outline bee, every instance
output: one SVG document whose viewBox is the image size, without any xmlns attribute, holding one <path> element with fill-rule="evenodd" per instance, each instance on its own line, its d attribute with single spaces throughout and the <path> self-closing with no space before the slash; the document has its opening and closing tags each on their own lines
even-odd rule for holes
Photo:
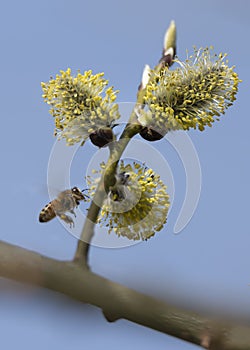
<svg viewBox="0 0 250 350">
<path fill-rule="evenodd" d="M 39 222 L 47 222 L 51 220 L 57 216 L 71 226 L 69 227 L 74 227 L 74 221 L 70 216 L 65 214 L 66 211 L 72 214 L 76 217 L 74 210 L 80 203 L 83 199 L 85 202 L 88 196 L 81 193 L 86 190 L 81 191 L 78 187 L 74 187 L 71 189 L 65 190 L 59 193 L 57 197 L 46 205 L 41 211 L 39 215 Z"/>
<path fill-rule="evenodd" d="M 127 198 L 126 191 L 127 193 L 126 186 L 128 186 L 130 178 L 130 174 L 124 171 L 120 173 L 115 175 L 116 179 L 116 181 L 115 185 L 111 189 L 109 195 L 109 199 L 111 199 L 114 201 L 122 201 Z"/>
</svg>

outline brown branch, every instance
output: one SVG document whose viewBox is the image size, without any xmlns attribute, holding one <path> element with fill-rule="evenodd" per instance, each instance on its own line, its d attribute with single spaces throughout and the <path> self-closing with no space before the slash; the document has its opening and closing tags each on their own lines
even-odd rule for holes
<svg viewBox="0 0 250 350">
<path fill-rule="evenodd" d="M 157 300 L 153 298 L 106 279 L 93 273 L 89 270 L 71 261 L 60 261 L 45 257 L 39 254 L 4 242 L 0 242 L 0 276 L 22 282 L 47 288 L 64 294 L 79 301 L 100 307 L 107 320 L 111 322 L 121 318 L 123 318 L 142 325 L 213 350 L 250 350 L 250 326 L 242 324 L 233 323 L 226 320 L 217 321 L 210 317 L 175 307 L 165 302 Z"/>
</svg>

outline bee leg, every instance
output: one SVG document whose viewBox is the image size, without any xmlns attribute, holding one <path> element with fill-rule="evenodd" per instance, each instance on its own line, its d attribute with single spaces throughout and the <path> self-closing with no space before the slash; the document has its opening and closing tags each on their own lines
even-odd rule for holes
<svg viewBox="0 0 250 350">
<path fill-rule="evenodd" d="M 70 228 L 74 227 L 74 223 L 73 219 L 69 216 L 65 214 L 60 214 L 59 217 L 65 222 L 70 225 Z"/>
<path fill-rule="evenodd" d="M 73 209 L 69 210 L 70 213 L 74 215 L 75 218 L 76 216 L 76 215 Z"/>
</svg>

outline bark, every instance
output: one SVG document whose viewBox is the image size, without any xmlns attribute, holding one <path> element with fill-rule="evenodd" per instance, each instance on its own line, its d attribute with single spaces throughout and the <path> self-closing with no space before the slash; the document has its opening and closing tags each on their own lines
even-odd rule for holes
<svg viewBox="0 0 250 350">
<path fill-rule="evenodd" d="M 226 320 L 216 320 L 204 314 L 195 313 L 172 305 L 145 295 L 109 280 L 91 272 L 86 264 L 80 264 L 77 260 L 69 261 L 60 261 L 43 256 L 39 254 L 4 242 L 0 242 L 0 276 L 25 283 L 47 288 L 66 295 L 79 301 L 100 307 L 107 320 L 111 322 L 123 318 L 136 323 L 202 346 L 214 350 L 250 350 L 250 325 Z"/>
</svg>

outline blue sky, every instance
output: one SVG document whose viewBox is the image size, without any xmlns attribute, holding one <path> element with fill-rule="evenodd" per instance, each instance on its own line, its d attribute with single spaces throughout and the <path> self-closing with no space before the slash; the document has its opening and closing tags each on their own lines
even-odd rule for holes
<svg viewBox="0 0 250 350">
<path fill-rule="evenodd" d="M 150 4 L 143 1 L 115 1 L 95 2 L 46 0 L 39 2 L 25 0 L 2 3 L 0 18 L 1 36 L 1 100 L 2 206 L 2 227 L 0 239 L 62 260 L 73 257 L 76 241 L 56 219 L 46 226 L 38 223 L 38 213 L 48 199 L 46 184 L 48 158 L 54 142 L 52 119 L 41 97 L 40 81 L 46 81 L 60 70 L 71 66 L 72 71 L 92 69 L 94 73 L 103 71 L 107 79 L 119 90 L 118 102 L 133 102 L 144 65 L 148 62 L 152 67 L 160 57 L 164 32 L 173 18 L 177 23 L 177 50 L 180 58 L 185 59 L 187 49 L 191 52 L 193 46 L 214 46 L 216 52 L 227 52 L 230 65 L 236 65 L 236 70 L 242 80 L 236 102 L 218 122 L 204 132 L 193 131 L 189 133 L 199 156 L 202 172 L 202 190 L 198 207 L 188 226 L 178 235 L 174 235 L 173 228 L 179 213 L 185 193 L 185 173 L 177 153 L 165 142 L 157 143 L 156 147 L 167 160 L 173 173 L 175 186 L 175 201 L 167 224 L 164 229 L 149 241 L 122 249 L 106 249 L 95 247 L 91 248 L 90 263 L 94 271 L 137 290 L 162 298 L 180 300 L 195 308 L 202 305 L 206 308 L 222 308 L 234 313 L 250 314 L 250 294 L 249 247 L 250 243 L 249 216 L 249 127 L 249 46 L 246 40 L 250 29 L 249 19 L 250 1 L 233 1 L 155 1 Z M 0 313 L 1 344 L 10 349 L 45 349 L 89 346 L 92 350 L 104 347 L 126 349 L 130 346 L 140 349 L 162 348 L 166 349 L 191 350 L 197 347 L 123 320 L 113 324 L 108 324 L 98 309 L 83 305 L 49 291 L 26 287 L 0 279 Z M 75 182 L 83 180 L 80 165 L 96 149 L 88 144 L 76 157 L 73 177 Z"/>
</svg>

